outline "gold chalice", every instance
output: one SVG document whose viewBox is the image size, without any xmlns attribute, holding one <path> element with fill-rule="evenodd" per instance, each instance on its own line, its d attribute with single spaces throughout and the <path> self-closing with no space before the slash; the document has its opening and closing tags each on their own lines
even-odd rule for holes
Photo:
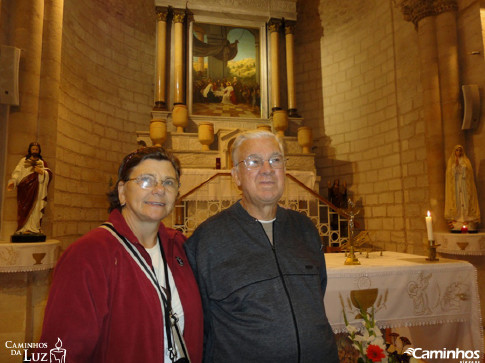
<svg viewBox="0 0 485 363">
<path fill-rule="evenodd" d="M 370 307 L 374 305 L 375 302 L 378 295 L 378 288 L 371 288 L 373 289 L 351 290 L 350 295 L 351 301 L 353 306 L 360 310 L 367 311 Z M 360 312 L 354 317 L 357 319 L 362 319 L 362 314 L 361 316 Z"/>
</svg>

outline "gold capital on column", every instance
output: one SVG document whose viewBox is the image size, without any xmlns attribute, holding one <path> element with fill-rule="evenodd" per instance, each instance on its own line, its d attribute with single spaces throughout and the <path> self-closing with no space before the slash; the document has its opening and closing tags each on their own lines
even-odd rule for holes
<svg viewBox="0 0 485 363">
<path fill-rule="evenodd" d="M 166 7 L 161 7 L 157 6 L 156 9 L 157 19 L 158 21 L 162 21 L 166 22 L 168 15 L 168 8 Z"/>
<path fill-rule="evenodd" d="M 183 23 L 186 14 L 184 9 L 174 9 L 173 12 L 173 21 L 176 23 Z"/>
<path fill-rule="evenodd" d="M 268 23 L 268 29 L 270 33 L 277 32 L 278 32 L 281 26 L 282 22 L 280 19 L 270 19 L 270 20 Z"/>
<path fill-rule="evenodd" d="M 286 35 L 290 34 L 294 34 L 295 30 L 296 22 L 294 21 L 285 21 L 285 33 Z"/>
</svg>

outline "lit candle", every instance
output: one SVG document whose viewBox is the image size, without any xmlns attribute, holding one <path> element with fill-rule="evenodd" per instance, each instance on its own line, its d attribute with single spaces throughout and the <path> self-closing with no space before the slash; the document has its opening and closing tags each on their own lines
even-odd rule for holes
<svg viewBox="0 0 485 363">
<path fill-rule="evenodd" d="M 468 229 L 466 225 L 463 225 L 461 229 L 461 233 L 467 233 L 468 231 Z"/>
<path fill-rule="evenodd" d="M 432 218 L 430 214 L 430 211 L 427 212 L 427 217 L 425 217 L 427 230 L 428 239 L 429 241 L 433 241 L 433 237 L 432 222 Z"/>
</svg>

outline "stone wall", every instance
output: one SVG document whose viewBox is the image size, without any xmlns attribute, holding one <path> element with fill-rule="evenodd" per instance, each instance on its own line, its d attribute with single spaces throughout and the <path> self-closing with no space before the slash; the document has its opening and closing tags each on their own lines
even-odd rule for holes
<svg viewBox="0 0 485 363">
<path fill-rule="evenodd" d="M 318 140 L 321 136 L 325 135 L 323 116 L 322 72 L 321 63 L 321 51 L 320 44 L 323 34 L 323 30 L 319 12 L 317 11 L 320 0 L 298 1 L 298 20 L 295 29 L 295 63 L 294 67 L 295 71 L 295 81 L 297 105 L 298 111 L 304 118 L 304 125 L 312 128 L 314 138 Z"/>
<path fill-rule="evenodd" d="M 120 0 L 107 2 L 90 0 L 76 1 L 65 1 L 60 101 L 59 106 L 57 161 L 53 206 L 54 214 L 53 238 L 61 240 L 65 246 L 103 221 L 107 216 L 107 202 L 105 194 L 116 180 L 117 168 L 123 156 L 136 148 L 136 130 L 148 128 L 153 100 L 153 93 L 155 50 L 155 9 L 152 1 L 146 0 L 134 4 Z"/>
<path fill-rule="evenodd" d="M 326 182 L 340 179 L 349 185 L 349 194 L 362 208 L 359 218 L 364 228 L 371 232 L 371 241 L 388 249 L 419 253 L 426 253 L 425 213 L 430 207 L 426 158 L 425 133 L 417 31 L 412 23 L 404 21 L 401 11 L 391 3 L 377 0 L 358 4 L 352 1 L 320 1 L 299 2 L 296 44 L 296 73 L 299 110 L 307 123 L 314 128 L 318 173 L 322 179 L 320 193 L 325 196 L 327 192 Z M 485 89 L 484 53 L 483 48 L 483 11 L 478 0 L 463 0 L 459 2 L 458 23 L 458 35 L 461 84 L 478 84 L 481 90 Z M 466 151 L 474 167 L 483 221 L 485 182 L 485 174 L 483 121 L 485 93 L 481 92 L 482 113 L 479 129 L 465 132 Z M 321 77 L 316 73 L 321 69 L 322 87 L 309 87 L 313 80 Z M 315 57 L 315 51 L 321 52 Z M 448 152 L 444 150 L 446 160 Z"/>
<path fill-rule="evenodd" d="M 3 191 L 11 172 L 26 150 L 29 142 L 36 140 L 41 142 L 43 156 L 55 174 L 49 189 L 49 201 L 42 225 L 49 238 L 61 240 L 63 250 L 76 239 L 106 219 L 108 205 L 105 194 L 115 180 L 118 166 L 123 156 L 136 148 L 136 130 L 148 128 L 153 102 L 153 93 L 155 50 L 155 11 L 153 0 L 144 0 L 135 2 L 119 0 L 64 0 L 61 56 L 57 59 L 53 50 L 55 46 L 52 31 L 58 18 L 54 0 L 0 0 L 0 41 L 23 49 L 20 80 L 21 107 L 10 107 L 10 114 L 4 106 L 0 107 L 0 121 L 8 126 L 8 131 L 1 131 L 0 151 L 6 151 L 6 174 L 0 184 Z M 41 272 L 0 274 L 0 343 L 4 346 L 4 341 L 34 342 L 39 340 L 51 270 Z M 8 241 L 16 226 L 16 193 L 6 192 L 3 207 L 0 240 Z M 50 80 L 47 71 L 55 67 L 56 62 L 61 64 L 57 90 L 51 89 L 57 83 Z M 4 348 L 0 351 L 0 362 L 20 360 Z M 58 118 L 47 117 L 58 114 Z M 2 145 L 5 139 L 8 146 Z"/>
<path fill-rule="evenodd" d="M 352 1 L 338 2 L 322 0 L 313 11 L 304 11 L 309 20 L 298 24 L 306 29 L 300 32 L 314 38 L 323 26 L 323 36 L 319 39 L 310 41 L 313 50 L 320 49 L 322 62 L 310 52 L 298 51 L 296 64 L 312 62 L 310 66 L 303 69 L 321 70 L 322 88 L 306 87 L 307 93 L 323 94 L 323 118 L 320 122 L 316 139 L 319 155 L 317 170 L 322 179 L 320 193 L 325 196 L 327 191 L 326 182 L 337 179 L 348 184 L 351 198 L 362 208 L 359 218 L 364 228 L 371 233 L 372 242 L 391 250 L 422 252 L 425 235 L 424 214 L 427 200 L 424 137 L 423 123 L 420 119 L 420 93 L 416 33 L 412 24 L 404 22 L 400 13 L 387 2 L 373 1 L 357 5 Z M 312 102 L 300 102 L 302 115 L 307 119 L 307 112 L 312 116 L 321 106 L 318 99 Z M 300 49 L 305 49 L 307 41 L 298 39 Z M 296 79 L 308 77 L 300 68 Z M 301 94 L 304 90 L 299 88 L 296 94 Z M 314 23 L 320 18 L 321 24 Z"/>
</svg>

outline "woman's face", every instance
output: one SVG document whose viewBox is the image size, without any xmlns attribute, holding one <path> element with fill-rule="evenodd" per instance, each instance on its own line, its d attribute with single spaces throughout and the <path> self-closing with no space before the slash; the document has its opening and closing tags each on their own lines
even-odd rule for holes
<svg viewBox="0 0 485 363">
<path fill-rule="evenodd" d="M 178 183 L 175 169 L 169 161 L 165 160 L 146 159 L 133 168 L 129 176 L 130 180 L 125 182 L 120 182 L 118 188 L 120 204 L 124 206 L 121 213 L 130 224 L 158 223 L 170 214 L 173 209 L 178 193 Z M 142 184 L 133 179 L 141 176 L 151 176 L 159 183 L 155 186 L 148 189 L 142 189 Z M 167 186 L 161 185 L 165 181 Z"/>
<path fill-rule="evenodd" d="M 463 153 L 463 149 L 461 147 L 457 147 L 455 150 L 455 156 L 460 157 L 461 157 Z"/>
</svg>

